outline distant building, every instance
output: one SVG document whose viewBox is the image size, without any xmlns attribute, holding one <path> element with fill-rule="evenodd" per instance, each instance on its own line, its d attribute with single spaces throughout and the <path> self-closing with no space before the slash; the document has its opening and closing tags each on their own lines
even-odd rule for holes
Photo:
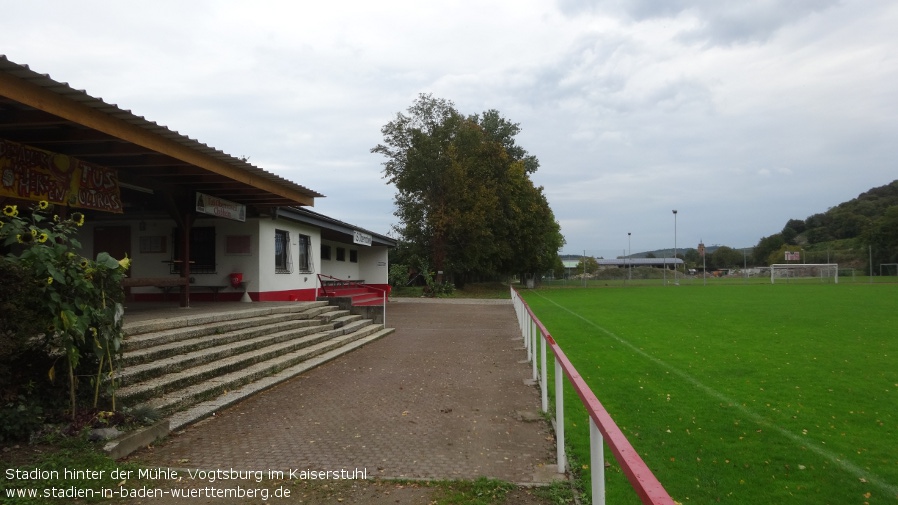
<svg viewBox="0 0 898 505">
<path fill-rule="evenodd" d="M 600 268 L 619 268 L 647 266 L 652 267 L 673 269 L 674 265 L 684 265 L 684 261 L 679 258 L 623 258 L 619 259 L 595 259 Z M 580 263 L 580 259 L 576 260 L 563 260 L 562 263 L 567 271 L 574 271 Z"/>
</svg>

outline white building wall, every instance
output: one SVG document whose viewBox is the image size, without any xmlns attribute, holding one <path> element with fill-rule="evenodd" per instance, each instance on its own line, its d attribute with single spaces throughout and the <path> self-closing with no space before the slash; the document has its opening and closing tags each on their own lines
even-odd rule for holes
<svg viewBox="0 0 898 505">
<path fill-rule="evenodd" d="M 344 243 L 340 243 L 329 241 L 322 241 L 324 245 L 330 246 L 330 259 L 321 259 L 321 273 L 335 278 L 347 280 L 363 280 L 367 281 L 360 273 L 358 262 L 350 262 L 352 250 L 358 251 L 359 246 Z M 338 249 L 343 249 L 344 253 L 342 261 L 338 259 Z"/>
<path fill-rule="evenodd" d="M 196 286 L 229 286 L 231 273 L 241 272 L 249 293 L 260 293 L 261 300 L 289 299 L 299 291 L 314 290 L 318 287 L 317 273 L 321 273 L 341 279 L 362 280 L 369 284 L 388 285 L 388 247 L 382 247 L 324 241 L 330 248 L 330 259 L 321 259 L 322 238 L 319 228 L 287 219 L 253 218 L 243 222 L 211 217 L 199 217 L 193 227 L 215 227 L 216 268 L 212 273 L 190 272 Z M 93 259 L 99 251 L 93 251 L 93 236 L 95 228 L 107 226 L 127 227 L 130 231 L 131 268 L 129 277 L 150 278 L 171 276 L 171 260 L 173 256 L 175 221 L 171 219 L 142 219 L 131 221 L 88 221 L 79 233 L 83 255 Z M 292 269 L 290 273 L 278 274 L 275 268 L 275 232 L 279 229 L 289 232 Z M 299 235 L 309 236 L 311 240 L 311 264 L 308 270 L 301 269 L 299 259 Z M 249 237 L 249 251 L 227 251 L 228 237 Z M 161 291 L 153 287 L 133 287 L 131 293 L 160 295 Z M 164 242 L 163 250 L 147 252 L 141 244 Z M 337 261 L 337 248 L 345 250 L 343 261 Z M 233 293 L 238 290 L 228 287 L 220 293 Z M 357 261 L 353 262 L 351 251 L 356 251 Z M 313 294 L 307 293 L 297 299 L 310 298 Z"/>
<path fill-rule="evenodd" d="M 383 285 L 388 284 L 388 247 L 373 247 L 361 247 L 359 255 L 359 275 L 369 284 L 374 284 Z"/>
<path fill-rule="evenodd" d="M 190 273 L 196 280 L 195 285 L 230 285 L 230 273 L 242 273 L 247 291 L 256 291 L 259 287 L 260 272 L 259 268 L 260 260 L 259 219 L 249 219 L 245 222 L 216 218 L 195 220 L 194 227 L 203 227 L 214 226 L 216 231 L 215 239 L 216 243 L 216 268 L 215 273 L 206 274 Z M 237 237 L 249 236 L 250 245 L 248 253 L 228 251 L 227 242 L 230 236 Z"/>
<path fill-rule="evenodd" d="M 269 219 L 261 219 L 259 229 L 260 244 L 259 251 L 261 260 L 260 287 L 260 291 L 280 291 L 313 289 L 317 288 L 317 279 L 316 275 L 320 270 L 319 250 L 321 241 L 320 231 L 316 228 L 292 221 L 284 219 L 273 220 Z M 289 232 L 290 244 L 290 255 L 292 267 L 290 273 L 276 273 L 275 264 L 275 230 L 284 230 Z M 300 268 L 299 255 L 299 235 L 305 235 L 311 237 L 311 245 L 310 250 L 311 256 L 310 267 L 307 271 Z"/>
</svg>

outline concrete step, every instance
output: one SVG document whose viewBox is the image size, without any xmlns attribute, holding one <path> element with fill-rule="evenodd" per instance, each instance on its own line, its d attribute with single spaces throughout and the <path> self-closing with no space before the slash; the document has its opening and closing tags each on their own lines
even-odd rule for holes
<svg viewBox="0 0 898 505">
<path fill-rule="evenodd" d="M 184 331 L 194 327 L 163 331 L 158 333 L 140 335 L 136 338 L 126 340 L 127 349 L 122 356 L 122 364 L 127 368 L 144 363 L 155 361 L 189 352 L 246 340 L 257 336 L 323 324 L 317 319 L 298 319 L 292 314 L 277 314 L 270 316 L 249 318 L 242 320 L 229 321 L 220 326 L 213 324 L 203 326 L 201 331 Z"/>
<path fill-rule="evenodd" d="M 347 313 L 340 317 L 335 318 L 330 321 L 334 326 L 334 328 L 339 328 L 344 326 L 348 324 L 362 319 L 361 315 L 354 314 L 350 314 L 349 311 L 340 311 Z"/>
<path fill-rule="evenodd" d="M 252 332 L 257 334 L 245 335 L 246 330 L 235 335 L 223 335 L 223 341 L 212 346 L 195 349 L 184 349 L 179 353 L 178 347 L 159 349 L 159 358 L 124 367 L 118 378 L 120 384 L 119 397 L 128 397 L 131 385 L 144 381 L 213 363 L 218 363 L 235 356 L 243 356 L 249 359 L 249 355 L 259 355 L 259 351 L 283 344 L 303 345 L 304 337 L 315 334 L 326 334 L 334 331 L 331 325 L 321 324 L 305 324 L 292 327 L 288 324 L 280 323 L 276 325 L 264 325 Z M 143 349 L 142 353 L 153 353 L 157 348 Z"/>
<path fill-rule="evenodd" d="M 318 313 L 313 317 L 324 322 L 332 322 L 333 320 L 348 316 L 352 313 L 348 310 L 341 309 L 337 306 L 332 305 L 328 305 L 318 310 Z"/>
<path fill-rule="evenodd" d="M 353 299 L 353 306 L 380 306 L 384 304 L 384 299 L 382 295 L 376 294 L 371 296 L 356 298 Z"/>
<path fill-rule="evenodd" d="M 346 334 L 356 332 L 367 327 L 376 328 L 381 325 L 372 324 L 371 320 L 363 319 L 356 319 L 358 320 L 351 321 L 333 330 L 339 334 Z"/>
<path fill-rule="evenodd" d="M 304 313 L 311 318 L 323 311 L 330 311 L 327 302 L 314 301 L 310 302 L 298 302 L 289 305 L 263 306 L 237 309 L 224 312 L 216 312 L 193 314 L 186 314 L 181 316 L 150 319 L 132 322 L 125 322 L 123 329 L 126 335 L 131 336 L 193 326 L 199 326 L 227 321 L 274 314 L 293 313 Z"/>
<path fill-rule="evenodd" d="M 380 328 L 378 325 L 376 330 L 361 338 L 352 341 L 341 346 L 321 353 L 315 356 L 305 359 L 272 374 L 249 383 L 226 391 L 215 398 L 198 402 L 191 406 L 177 411 L 169 417 L 169 430 L 174 431 L 212 415 L 217 411 L 239 402 L 247 397 L 270 388 L 278 384 L 376 340 L 395 332 L 392 328 Z"/>
<path fill-rule="evenodd" d="M 215 410 L 275 384 L 392 332 L 355 311 L 322 301 L 267 306 L 261 304 L 246 308 L 236 305 L 233 310 L 203 312 L 125 323 L 126 334 L 117 396 L 122 405 L 133 407 L 143 404 L 158 409 L 173 430 L 207 416 Z"/>
<path fill-rule="evenodd" d="M 147 404 L 166 414 L 171 414 L 223 394 L 231 390 L 269 376 L 320 355 L 338 349 L 359 339 L 365 338 L 382 330 L 379 326 L 367 325 L 356 331 L 335 337 L 325 334 L 316 334 L 308 337 L 317 342 L 291 350 L 283 349 L 260 360 L 230 371 L 227 367 L 215 366 L 215 373 L 208 374 L 203 370 L 190 369 L 166 377 L 166 382 L 174 382 L 189 376 L 193 379 L 198 376 L 209 377 L 187 386 L 160 393 L 160 389 L 168 389 L 169 385 L 146 386 L 147 389 L 156 388 Z M 247 364 L 241 361 L 240 365 Z"/>
</svg>

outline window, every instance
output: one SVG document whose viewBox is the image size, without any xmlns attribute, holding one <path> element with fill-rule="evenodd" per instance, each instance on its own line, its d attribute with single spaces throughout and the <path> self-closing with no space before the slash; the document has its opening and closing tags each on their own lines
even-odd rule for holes
<svg viewBox="0 0 898 505">
<path fill-rule="evenodd" d="M 299 235 L 299 264 L 301 272 L 312 272 L 311 244 L 311 237 L 304 235 Z"/>
<path fill-rule="evenodd" d="M 352 263 L 358 263 L 358 251 L 353 249 L 352 248 L 349 252 L 349 261 Z"/>
<path fill-rule="evenodd" d="M 195 227 L 190 230 L 189 247 L 190 272 L 198 274 L 216 273 L 216 238 L 215 227 Z M 173 233 L 172 248 L 172 260 L 170 273 L 180 273 L 182 260 L 180 247 L 182 234 L 181 229 L 175 229 Z"/>
<path fill-rule="evenodd" d="M 320 255 L 322 260 L 330 260 L 331 258 L 331 246 L 329 245 L 322 244 L 320 249 L 321 251 Z"/>
<path fill-rule="evenodd" d="M 275 270 L 277 274 L 286 273 L 291 273 L 292 265 L 289 247 L 290 243 L 289 232 L 284 230 L 279 230 L 275 229 Z"/>
<path fill-rule="evenodd" d="M 346 252 L 345 248 L 337 247 L 336 250 L 336 260 L 339 261 L 345 261 L 345 252 Z"/>
<path fill-rule="evenodd" d="M 141 236 L 139 239 L 139 252 L 148 254 L 153 253 L 166 253 L 166 236 Z"/>
</svg>

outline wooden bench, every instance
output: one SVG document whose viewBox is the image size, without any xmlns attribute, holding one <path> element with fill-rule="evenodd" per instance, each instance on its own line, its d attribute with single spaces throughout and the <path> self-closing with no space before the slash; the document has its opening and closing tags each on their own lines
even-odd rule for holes
<svg viewBox="0 0 898 505">
<path fill-rule="evenodd" d="M 194 284 L 194 278 L 188 278 L 177 276 L 166 277 L 126 278 L 122 280 L 122 285 L 130 296 L 130 290 L 126 288 L 137 287 L 154 287 L 162 290 L 165 295 L 188 284 L 189 282 L 191 291 L 199 289 L 202 290 L 208 290 L 213 292 L 213 300 L 217 300 L 217 296 L 220 291 L 230 286 L 227 285 L 198 285 Z"/>
<path fill-rule="evenodd" d="M 134 287 L 156 287 L 161 288 L 165 287 L 170 288 L 188 285 L 189 279 L 184 277 L 170 276 L 168 277 L 148 277 L 144 278 L 134 277 L 127 277 L 122 280 L 122 286 L 127 288 Z"/>
<path fill-rule="evenodd" d="M 170 276 L 166 277 L 127 277 L 122 280 L 122 286 L 125 288 L 126 298 L 133 301 L 130 288 L 135 287 L 155 287 L 161 289 L 167 298 L 168 293 L 175 289 L 187 285 L 189 281 L 188 278 L 177 276 Z"/>
<path fill-rule="evenodd" d="M 217 297 L 219 292 L 224 289 L 231 286 L 227 285 L 196 285 L 191 283 L 190 288 L 192 293 L 195 289 L 209 290 L 213 292 L 213 301 L 217 301 Z"/>
</svg>

